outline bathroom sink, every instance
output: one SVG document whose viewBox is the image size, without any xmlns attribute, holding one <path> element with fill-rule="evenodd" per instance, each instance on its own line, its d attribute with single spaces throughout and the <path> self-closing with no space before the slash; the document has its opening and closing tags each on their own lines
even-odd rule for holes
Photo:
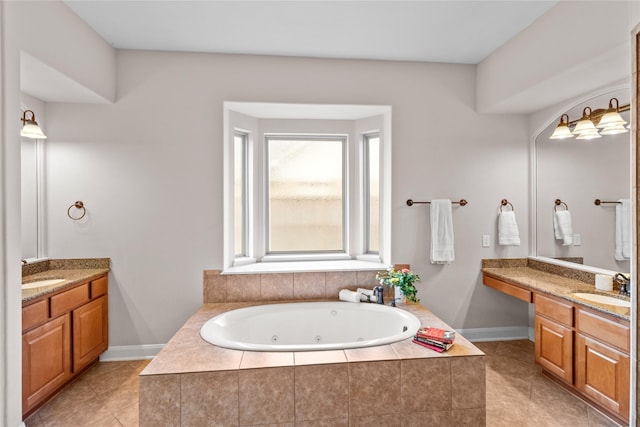
<svg viewBox="0 0 640 427">
<path fill-rule="evenodd" d="M 22 284 L 22 290 L 24 290 L 48 286 L 59 284 L 66 281 L 66 279 L 61 279 L 55 278 L 57 279 L 45 279 L 27 283 Z"/>
<path fill-rule="evenodd" d="M 587 293 L 573 293 L 572 296 L 582 299 L 597 303 L 615 306 L 624 307 L 630 307 L 630 301 L 625 300 L 609 296 L 597 294 Z"/>
</svg>

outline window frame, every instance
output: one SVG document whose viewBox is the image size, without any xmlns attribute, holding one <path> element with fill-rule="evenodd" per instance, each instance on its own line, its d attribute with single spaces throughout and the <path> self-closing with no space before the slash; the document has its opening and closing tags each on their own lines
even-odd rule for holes
<svg viewBox="0 0 640 427">
<path fill-rule="evenodd" d="M 242 274 L 247 273 L 363 269 L 379 270 L 391 266 L 391 219 L 392 209 L 391 186 L 391 115 L 391 105 L 323 104 L 291 104 L 224 101 L 222 159 L 223 180 L 222 191 L 223 200 L 222 247 L 222 269 L 225 274 Z M 348 205 L 345 223 L 347 228 L 346 253 L 337 257 L 335 253 L 323 254 L 265 255 L 265 242 L 263 236 L 265 194 L 261 187 L 265 170 L 263 136 L 268 133 L 283 134 L 289 133 L 302 134 L 348 134 L 347 152 L 349 169 L 345 201 Z M 365 253 L 363 214 L 365 210 L 363 196 L 363 135 L 378 132 L 380 139 L 379 154 L 380 158 L 379 253 Z M 237 258 L 234 253 L 233 182 L 233 143 L 235 129 L 247 132 L 249 136 L 248 147 L 248 222 L 246 234 L 249 240 L 247 257 Z"/>
<path fill-rule="evenodd" d="M 363 230 L 362 234 L 363 242 L 363 254 L 370 255 L 380 255 L 380 241 L 382 232 L 380 223 L 382 198 L 381 195 L 380 179 L 382 175 L 382 165 L 380 161 L 377 166 L 378 170 L 379 185 L 378 194 L 379 199 L 378 216 L 378 251 L 371 251 L 371 224 L 370 169 L 371 171 L 370 147 L 369 142 L 373 139 L 378 138 L 378 149 L 379 161 L 381 156 L 382 141 L 380 131 L 367 132 L 362 134 L 362 172 L 363 188 L 362 192 L 363 208 Z"/>
</svg>

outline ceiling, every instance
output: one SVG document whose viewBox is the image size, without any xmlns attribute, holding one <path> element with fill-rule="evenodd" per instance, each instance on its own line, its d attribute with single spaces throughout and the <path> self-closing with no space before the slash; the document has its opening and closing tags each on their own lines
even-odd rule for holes
<svg viewBox="0 0 640 427">
<path fill-rule="evenodd" d="M 133 49 L 338 58 L 437 62 L 477 64 L 555 5 L 557 1 L 354 1 L 312 1 L 306 0 L 290 1 L 77 1 L 67 0 L 66 4 L 109 43 L 116 48 Z"/>
</svg>

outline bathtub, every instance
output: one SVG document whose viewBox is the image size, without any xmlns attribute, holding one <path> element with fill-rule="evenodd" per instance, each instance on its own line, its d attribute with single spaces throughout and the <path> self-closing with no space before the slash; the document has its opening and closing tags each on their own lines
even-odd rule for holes
<svg viewBox="0 0 640 427">
<path fill-rule="evenodd" d="M 201 327 L 200 334 L 203 339 L 216 346 L 245 351 L 309 351 L 347 349 L 382 345 L 392 343 L 412 337 L 420 326 L 420 321 L 416 316 L 404 310 L 377 304 L 338 302 L 305 302 L 262 305 L 242 308 L 223 313 L 210 319 Z"/>
</svg>

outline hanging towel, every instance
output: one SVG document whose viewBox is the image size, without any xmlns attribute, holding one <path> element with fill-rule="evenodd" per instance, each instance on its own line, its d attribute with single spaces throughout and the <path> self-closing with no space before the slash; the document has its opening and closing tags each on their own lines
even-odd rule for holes
<svg viewBox="0 0 640 427">
<path fill-rule="evenodd" d="M 619 199 L 620 203 L 616 205 L 615 216 L 615 251 L 614 256 L 617 261 L 623 261 L 631 258 L 631 199 Z"/>
<path fill-rule="evenodd" d="M 500 213 L 498 219 L 498 239 L 499 245 L 505 245 L 520 246 L 520 240 L 518 228 L 514 211 L 505 211 Z"/>
<path fill-rule="evenodd" d="M 563 240 L 563 246 L 569 246 L 573 244 L 573 236 L 571 219 L 570 212 L 567 210 L 554 211 L 554 223 L 555 237 L 559 240 Z"/>
<path fill-rule="evenodd" d="M 430 217 L 431 239 L 431 262 L 434 264 L 450 264 L 454 259 L 454 235 L 453 230 L 451 201 L 448 199 L 435 199 L 430 202 Z"/>
</svg>

